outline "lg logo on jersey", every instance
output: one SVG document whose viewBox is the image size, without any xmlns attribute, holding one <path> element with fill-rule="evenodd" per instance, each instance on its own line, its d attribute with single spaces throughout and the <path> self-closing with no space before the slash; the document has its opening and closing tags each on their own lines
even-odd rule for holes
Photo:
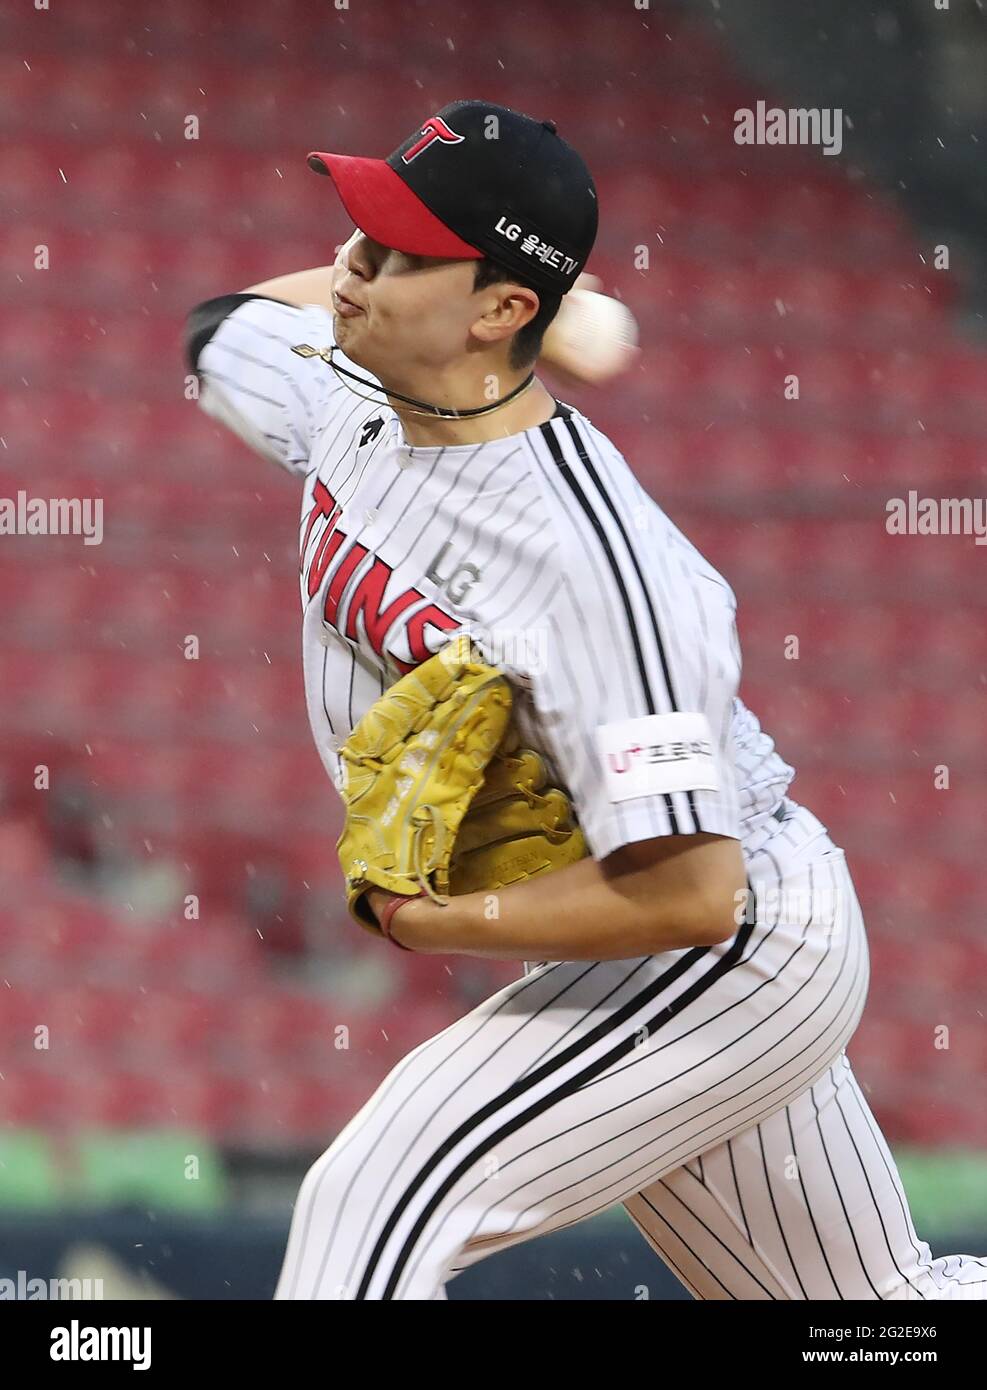
<svg viewBox="0 0 987 1390">
<path fill-rule="evenodd" d="M 480 572 L 473 564 L 467 562 L 461 564 L 445 577 L 440 574 L 440 567 L 451 547 L 447 541 L 441 548 L 433 559 L 426 573 L 426 577 L 438 586 L 454 604 L 460 604 L 481 577 Z"/>
</svg>

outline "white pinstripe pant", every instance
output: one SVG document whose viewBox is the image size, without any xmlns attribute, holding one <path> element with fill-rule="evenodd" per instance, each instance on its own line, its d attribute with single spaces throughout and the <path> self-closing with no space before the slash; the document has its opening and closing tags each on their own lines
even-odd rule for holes
<svg viewBox="0 0 987 1390">
<path fill-rule="evenodd" d="M 298 1194 L 277 1299 L 433 1299 L 452 1275 L 498 1249 L 575 1223 L 620 1201 L 652 1246 L 687 1288 L 700 1299 L 902 1299 L 987 1298 L 987 1261 L 958 1256 L 935 1260 L 915 1234 L 893 1160 L 855 1081 L 843 1051 L 863 1010 L 869 965 L 862 919 L 842 852 L 816 835 L 778 863 L 779 844 L 747 865 L 754 886 L 770 872 L 788 895 L 721 946 L 616 962 L 543 964 L 404 1058 L 306 1176 Z"/>
</svg>

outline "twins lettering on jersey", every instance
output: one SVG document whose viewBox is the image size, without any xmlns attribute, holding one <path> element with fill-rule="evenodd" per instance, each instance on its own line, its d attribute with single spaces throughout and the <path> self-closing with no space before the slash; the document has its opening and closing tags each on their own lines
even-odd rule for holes
<svg viewBox="0 0 987 1390">
<path fill-rule="evenodd" d="M 384 594 L 394 571 L 377 555 L 358 581 L 349 597 L 343 627 L 339 625 L 340 607 L 348 586 L 362 563 L 371 553 L 369 548 L 351 539 L 337 524 L 343 511 L 323 482 L 315 479 L 313 503 L 307 517 L 300 547 L 300 571 L 308 601 L 314 599 L 337 560 L 324 595 L 322 616 L 326 624 L 353 642 L 359 641 L 358 619 L 362 613 L 367 640 L 379 657 L 385 658 L 385 640 L 391 635 L 386 655 L 404 674 L 433 655 L 425 640 L 426 627 L 452 631 L 462 626 L 462 620 L 446 612 L 413 586 L 399 592 L 384 607 Z M 411 660 L 394 653 L 396 634 L 403 633 Z"/>
</svg>

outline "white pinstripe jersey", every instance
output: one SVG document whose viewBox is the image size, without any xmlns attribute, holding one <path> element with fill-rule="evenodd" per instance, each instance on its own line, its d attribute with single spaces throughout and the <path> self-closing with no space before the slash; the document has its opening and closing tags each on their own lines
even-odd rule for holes
<svg viewBox="0 0 987 1390">
<path fill-rule="evenodd" d="M 333 342 L 333 315 L 316 306 L 297 308 L 255 297 L 240 304 L 224 319 L 198 356 L 202 405 L 260 452 L 304 479 L 299 540 L 306 701 L 313 734 L 327 772 L 336 777 L 336 751 L 361 715 L 398 676 L 439 648 L 450 633 L 468 627 L 485 658 L 504 668 L 512 682 L 521 738 L 544 754 L 557 780 L 569 790 L 592 852 L 599 859 L 622 844 L 666 834 L 703 830 L 739 838 L 746 852 L 760 845 L 794 774 L 737 696 L 740 670 L 733 591 L 643 490 L 617 448 L 579 412 L 562 404 L 551 421 L 502 440 L 448 447 L 410 446 L 392 409 L 357 396 L 322 359 L 292 353 L 294 345 L 324 348 Z M 707 776 L 675 782 L 649 770 L 644 793 L 612 800 L 620 762 L 607 772 L 598 729 L 678 712 L 705 716 Z M 630 726 L 650 735 L 677 725 L 654 721 Z"/>
</svg>

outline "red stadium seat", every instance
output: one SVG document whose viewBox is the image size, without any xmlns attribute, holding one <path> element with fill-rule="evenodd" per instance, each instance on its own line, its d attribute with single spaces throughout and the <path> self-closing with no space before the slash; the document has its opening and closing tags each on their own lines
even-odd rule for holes
<svg viewBox="0 0 987 1390">
<path fill-rule="evenodd" d="M 923 1036 L 921 1047 L 915 1048 L 915 1028 L 909 1019 L 880 1018 L 866 1011 L 848 1048 L 849 1058 L 860 1082 L 866 1087 L 874 1078 L 889 1077 L 923 1076 L 929 1073 L 931 1049 L 928 1036 Z"/>
<path fill-rule="evenodd" d="M 165 1074 L 160 1081 L 160 1108 L 162 1124 L 182 1130 L 205 1133 L 215 1140 L 237 1135 L 250 1092 L 250 1086 L 241 1079 L 200 1065 L 194 1069 L 176 1069 Z"/>
<path fill-rule="evenodd" d="M 75 1095 L 74 1083 L 61 1066 L 49 1065 L 26 1067 L 4 1067 L 0 1082 L 0 1126 L 6 1128 L 18 1126 L 47 1130 L 58 1130 L 70 1122 Z"/>
<path fill-rule="evenodd" d="M 983 1105 L 976 1096 L 964 1095 L 951 1080 L 945 1083 L 912 1088 L 894 1115 L 894 1127 L 891 1132 L 897 1135 L 902 1143 L 927 1146 L 934 1149 L 942 1148 L 943 1134 L 950 1135 L 950 1142 L 958 1147 L 975 1149 L 983 1146 Z"/>
<path fill-rule="evenodd" d="M 23 132 L 26 137 L 31 133 L 31 115 L 43 101 L 49 76 L 45 65 L 30 62 L 12 45 L 0 55 L 0 118 L 6 133 Z M 23 146 L 9 144 L 0 157 L 0 170 L 9 181 L 3 185 L 10 198 L 10 206 L 23 212 L 31 206 L 35 193 L 35 181 L 45 178 L 37 162 Z"/>
<path fill-rule="evenodd" d="M 234 1123 L 234 1133 L 242 1140 L 260 1141 L 265 1147 L 280 1145 L 290 1148 L 300 1145 L 326 1147 L 370 1097 L 371 1088 L 365 1080 L 350 1076 L 302 1077 L 270 1069 L 255 1078 L 247 1088 L 247 1098 Z"/>
<path fill-rule="evenodd" d="M 48 992 L 38 986 L 28 987 L 8 982 L 0 988 L 0 1044 L 6 1064 L 1 1070 L 6 1070 L 17 1058 L 38 1059 L 35 1044 L 39 1026 L 50 1026 L 47 1010 Z"/>
<path fill-rule="evenodd" d="M 642 351 L 632 372 L 603 391 L 571 389 L 571 399 L 618 442 L 640 480 L 735 590 L 745 657 L 744 693 L 799 774 L 794 789 L 847 846 L 874 942 L 872 1002 L 851 1051 L 893 1138 L 987 1140 L 972 1081 L 987 1056 L 972 1024 L 982 971 L 985 626 L 980 552 L 972 537 L 889 536 L 884 522 L 889 498 L 982 493 L 987 353 L 957 335 L 952 314 L 960 281 L 934 271 L 907 209 L 873 180 L 848 179 L 813 150 L 736 150 L 732 113 L 749 98 L 726 36 L 677 8 L 540 7 L 486 9 L 480 52 L 472 13 L 443 0 L 402 28 L 386 4 L 345 11 L 244 0 L 232 22 L 204 21 L 201 0 L 149 7 L 104 0 L 62 8 L 56 26 L 15 7 L 2 19 L 0 265 L 9 294 L 0 329 L 0 457 L 11 476 L 47 492 L 103 498 L 107 525 L 101 547 L 12 538 L 0 556 L 6 639 L 0 652 L 1 934 L 0 1121 L 53 1127 L 155 1123 L 204 1128 L 217 1139 L 309 1147 L 329 1141 L 404 1054 L 447 1025 L 485 981 L 478 966 L 460 989 L 433 959 L 390 960 L 398 995 L 370 1013 L 280 983 L 276 967 L 300 968 L 326 901 L 339 905 L 338 804 L 307 730 L 298 655 L 297 536 L 299 486 L 187 401 L 181 325 L 190 306 L 297 266 L 324 264 L 350 227 L 333 189 L 305 168 L 306 143 L 386 154 L 468 66 L 485 96 L 558 120 L 561 134 L 587 146 L 599 190 L 601 232 L 589 266 L 639 317 Z M 102 869 L 72 889 L 33 768 L 44 761 L 57 788 L 77 782 Z M 37 1021 L 72 1048 L 72 1070 L 32 1046 Z M 956 1043 L 946 1054 L 929 1049 L 929 1019 L 948 1005 Z M 334 1049 L 336 1022 L 352 1027 L 351 1049 Z M 546 52 L 567 56 L 546 87 Z M 50 271 L 33 269 L 38 244 L 50 247 Z M 200 920 L 184 920 L 185 894 L 199 898 Z M 799 377 L 799 400 L 784 399 L 786 375 Z M 199 660 L 184 661 L 186 636 L 199 638 Z M 949 766 L 949 789 L 932 783 L 938 765 Z"/>
<path fill-rule="evenodd" d="M 758 188 L 759 201 L 763 217 L 769 227 L 811 239 L 815 242 L 823 242 L 841 222 L 848 202 L 846 191 L 837 180 L 813 177 L 807 169 L 796 179 L 762 180 Z"/>
<path fill-rule="evenodd" d="M 46 1022 L 50 1019 L 51 1047 L 63 1049 L 76 1060 L 102 1053 L 107 1058 L 128 1056 L 134 1032 L 129 1014 L 130 997 L 127 992 L 85 983 L 56 986 L 48 997 L 45 1014 Z M 63 962 L 64 978 L 68 978 L 68 962 Z"/>
<path fill-rule="evenodd" d="M 188 922 L 159 929 L 143 939 L 141 956 L 144 966 L 161 985 L 184 986 L 204 992 L 230 989 L 237 985 L 246 987 L 255 975 L 260 960 L 258 939 L 246 923 L 214 911 L 210 904 L 199 905 L 203 915 L 200 922 Z"/>
<path fill-rule="evenodd" d="M 73 196 L 77 207 L 105 212 L 107 202 L 119 201 L 121 207 L 131 207 L 147 187 L 148 163 L 155 155 L 145 147 L 130 143 L 107 142 L 79 152 L 74 162 L 73 177 Z"/>
<path fill-rule="evenodd" d="M 132 996 L 128 1013 L 128 1026 L 131 1036 L 129 1054 L 165 1070 L 178 1066 L 199 1065 L 215 1057 L 227 1035 L 232 999 L 218 993 L 156 988 L 152 986 Z"/>
<path fill-rule="evenodd" d="M 808 336 L 831 334 L 838 327 L 844 332 L 859 310 L 859 294 L 861 277 L 833 267 L 821 266 L 809 268 L 802 264 L 791 266 L 770 266 L 759 272 L 757 279 L 758 287 L 764 306 L 773 306 L 786 331 Z"/>
<path fill-rule="evenodd" d="M 747 177 L 704 180 L 693 186 L 689 214 L 696 223 L 732 238 L 750 236 L 761 220 L 761 190 L 757 182 Z"/>
<path fill-rule="evenodd" d="M 334 1029 L 338 1024 L 347 1022 L 340 1007 L 320 998 L 294 993 L 270 991 L 241 996 L 235 1015 L 230 1021 L 228 1045 L 233 1056 L 243 1059 L 243 1065 L 252 1065 L 260 1056 L 279 1062 L 286 1067 L 302 1065 L 307 1059 L 315 1058 L 322 1062 L 333 1057 Z"/>
</svg>

